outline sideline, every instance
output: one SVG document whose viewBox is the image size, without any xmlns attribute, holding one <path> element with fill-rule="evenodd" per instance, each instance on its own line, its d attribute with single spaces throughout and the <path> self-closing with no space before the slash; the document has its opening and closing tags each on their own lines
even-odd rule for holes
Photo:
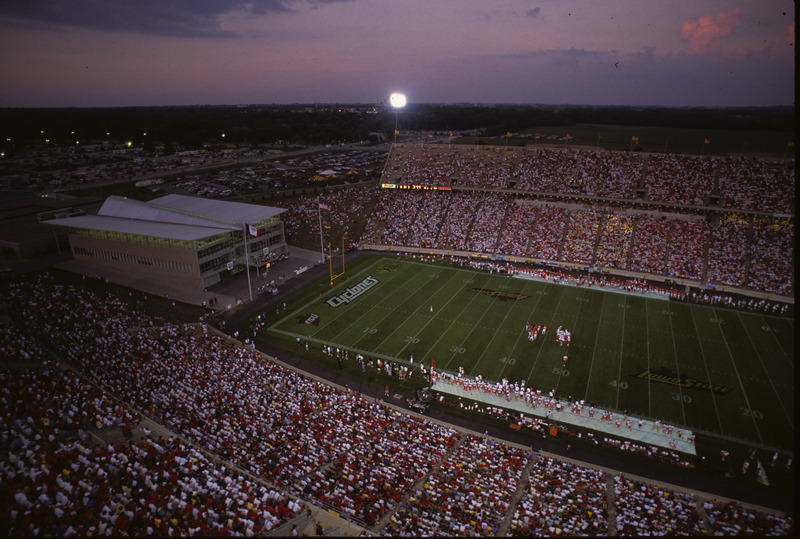
<svg viewBox="0 0 800 539">
<path fill-rule="evenodd" d="M 658 294 L 651 292 L 623 290 L 617 287 L 595 283 L 586 286 L 582 286 L 578 283 L 574 283 L 561 278 L 550 280 L 538 276 L 522 273 L 515 271 L 510 277 L 517 278 L 525 280 L 529 280 L 549 284 L 553 284 L 583 289 L 598 289 L 604 292 L 619 293 L 617 294 L 636 296 L 665 301 L 669 301 L 669 296 L 665 294 Z"/>
<path fill-rule="evenodd" d="M 664 434 L 661 428 L 661 423 L 633 416 L 626 416 L 632 423 L 632 427 L 626 427 L 624 421 L 619 427 L 613 422 L 600 419 L 604 412 L 614 413 L 614 417 L 619 418 L 620 413 L 595 407 L 594 413 L 599 417 L 589 417 L 587 412 L 575 414 L 565 408 L 571 404 L 559 401 L 563 408 L 550 411 L 543 407 L 532 408 L 524 399 L 513 399 L 509 401 L 503 396 L 479 390 L 466 389 L 458 383 L 450 384 L 439 380 L 432 385 L 431 390 L 449 394 L 459 398 L 465 398 L 484 403 L 494 407 L 509 409 L 519 413 L 546 419 L 560 423 L 572 425 L 605 434 L 614 439 L 622 438 L 683 453 L 693 456 L 697 455 L 694 444 L 686 439 L 694 435 L 691 430 L 682 430 L 681 436 Z M 642 422 L 641 428 L 637 425 L 640 418 Z"/>
</svg>

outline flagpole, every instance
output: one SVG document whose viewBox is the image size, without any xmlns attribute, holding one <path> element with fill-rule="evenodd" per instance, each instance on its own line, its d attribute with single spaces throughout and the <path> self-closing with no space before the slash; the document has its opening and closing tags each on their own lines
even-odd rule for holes
<svg viewBox="0 0 800 539">
<path fill-rule="evenodd" d="M 253 298 L 252 294 L 252 290 L 250 278 L 249 263 L 249 257 L 248 253 L 247 244 L 248 224 L 244 223 L 243 233 L 244 235 L 245 259 L 245 263 L 247 275 L 250 302 Z"/>
</svg>

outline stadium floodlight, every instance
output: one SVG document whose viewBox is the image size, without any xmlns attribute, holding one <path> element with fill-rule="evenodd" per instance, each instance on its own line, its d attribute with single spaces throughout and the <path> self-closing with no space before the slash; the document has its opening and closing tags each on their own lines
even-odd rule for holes
<svg viewBox="0 0 800 539">
<path fill-rule="evenodd" d="M 396 109 L 403 108 L 406 104 L 407 100 L 405 95 L 401 93 L 392 93 L 389 98 L 391 106 Z"/>
<path fill-rule="evenodd" d="M 395 120 L 396 118 L 394 133 L 394 142 L 396 145 L 398 130 L 398 113 L 399 109 L 404 107 L 407 102 L 406 97 L 403 93 L 394 92 L 389 97 L 389 102 L 391 106 L 395 109 Z"/>
</svg>

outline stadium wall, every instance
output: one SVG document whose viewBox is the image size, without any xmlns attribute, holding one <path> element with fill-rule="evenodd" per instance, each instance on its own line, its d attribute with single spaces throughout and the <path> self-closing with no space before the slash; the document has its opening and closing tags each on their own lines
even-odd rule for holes
<svg viewBox="0 0 800 539">
<path fill-rule="evenodd" d="M 74 234 L 69 236 L 73 257 L 77 260 L 83 261 L 97 267 L 98 271 L 104 268 L 112 270 L 123 271 L 134 279 L 145 279 L 161 283 L 167 286 L 201 291 L 204 287 L 196 252 L 188 249 L 178 249 L 110 240 Z"/>
</svg>

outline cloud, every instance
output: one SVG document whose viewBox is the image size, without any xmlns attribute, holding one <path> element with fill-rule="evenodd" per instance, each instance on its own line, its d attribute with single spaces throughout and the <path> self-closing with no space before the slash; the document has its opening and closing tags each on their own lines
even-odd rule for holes
<svg viewBox="0 0 800 539">
<path fill-rule="evenodd" d="M 534 18 L 538 17 L 540 13 L 541 9 L 540 7 L 535 7 L 537 8 L 530 9 L 526 11 L 526 16 Z"/>
<path fill-rule="evenodd" d="M 739 18 L 742 13 L 742 9 L 736 8 L 728 12 L 719 13 L 714 19 L 709 15 L 703 16 L 696 20 L 683 22 L 679 35 L 681 40 L 686 42 L 686 51 L 691 54 L 700 55 L 717 50 L 719 46 L 718 40 L 729 35 L 739 24 Z"/>
<path fill-rule="evenodd" d="M 782 35 L 784 43 L 790 46 L 794 47 L 795 37 L 795 24 L 793 21 L 790 26 L 784 31 Z"/>
<path fill-rule="evenodd" d="M 710 63 L 706 57 L 680 52 L 659 53 L 655 47 L 642 47 L 639 51 L 630 52 L 610 50 L 570 49 L 533 50 L 526 53 L 465 56 L 440 67 L 420 84 L 419 95 L 441 92 L 441 96 L 425 95 L 420 101 L 446 101 L 445 94 L 436 84 L 445 84 L 450 95 L 458 91 L 462 97 L 450 101 L 486 101 L 485 95 L 495 96 L 495 102 L 643 106 L 712 106 L 786 105 L 794 102 L 794 70 L 787 70 L 782 59 L 762 53 L 754 53 L 745 59 L 726 54 Z"/>
<path fill-rule="evenodd" d="M 260 15 L 293 11 L 296 5 L 308 5 L 313 7 L 319 4 L 329 4 L 347 0 L 271 0 L 25 0 L 0 3 L 0 19 L 12 19 L 58 26 L 67 26 L 109 31 L 127 31 L 151 35 L 190 37 L 235 37 L 235 33 L 222 29 L 220 21 L 224 15 L 237 11 Z"/>
</svg>

